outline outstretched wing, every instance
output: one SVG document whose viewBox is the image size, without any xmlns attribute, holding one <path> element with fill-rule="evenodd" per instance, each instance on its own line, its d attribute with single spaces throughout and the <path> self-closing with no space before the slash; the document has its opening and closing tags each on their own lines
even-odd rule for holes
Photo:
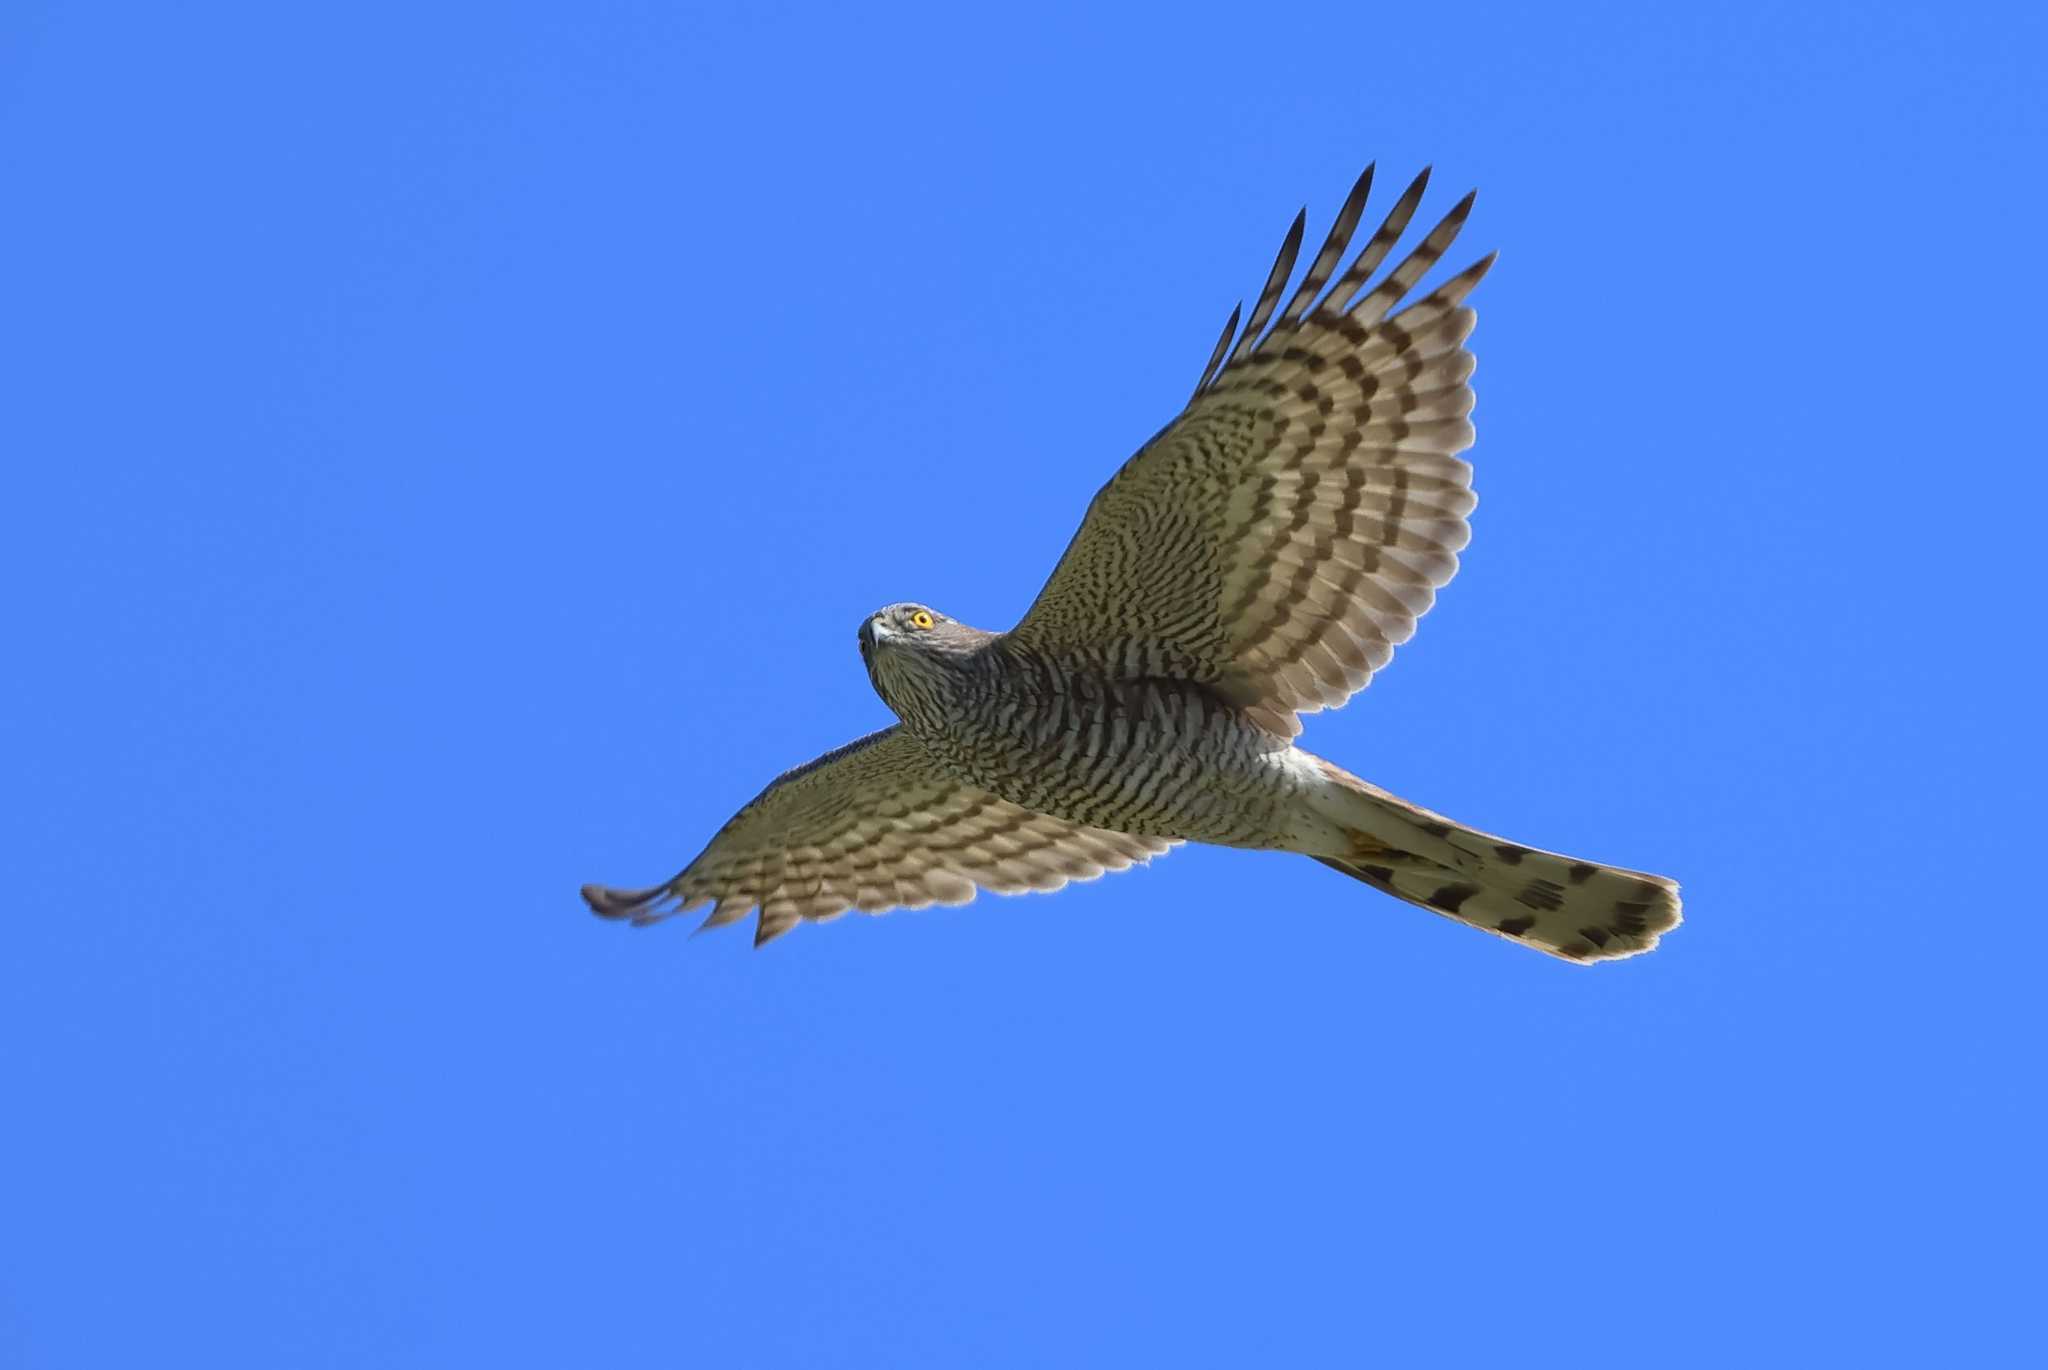
<svg viewBox="0 0 2048 1370">
<path fill-rule="evenodd" d="M 1366 284 L 1407 226 L 1428 179 L 1418 176 L 1334 286 L 1324 294 L 1358 224 L 1373 177 L 1366 169 L 1296 292 L 1278 309 L 1300 246 L 1305 217 L 1297 217 L 1242 335 L 1234 312 L 1188 407 L 1102 487 L 1051 579 L 1011 636 L 1024 645 L 1085 660 L 1122 674 L 1179 676 L 1211 684 L 1281 737 L 1298 732 L 1296 714 L 1341 704 L 1385 664 L 1455 571 L 1474 505 L 1469 466 L 1455 455 L 1472 444 L 1472 356 L 1463 346 L 1475 317 L 1461 302 L 1493 262 L 1490 255 L 1399 314 L 1391 312 L 1451 244 L 1472 206 L 1469 194 L 1373 289 Z"/>
<path fill-rule="evenodd" d="M 854 908 L 869 913 L 971 901 L 978 887 L 996 892 L 1050 891 L 1146 861 L 1172 847 L 1173 842 L 1089 828 L 1024 809 L 947 777 L 917 740 L 893 726 L 862 738 L 780 777 L 733 817 L 692 864 L 663 885 L 633 892 L 586 885 L 581 892 L 596 914 L 644 924 L 711 904 L 704 927 L 730 925 L 758 906 L 757 945 L 785 932 L 802 919 L 826 920 Z"/>
</svg>

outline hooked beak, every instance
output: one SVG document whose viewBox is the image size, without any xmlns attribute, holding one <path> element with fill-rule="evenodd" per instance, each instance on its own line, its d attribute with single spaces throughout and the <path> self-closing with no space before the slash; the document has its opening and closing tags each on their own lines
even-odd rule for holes
<svg viewBox="0 0 2048 1370">
<path fill-rule="evenodd" d="M 877 635 L 877 625 L 875 619 L 871 618 L 863 622 L 858 632 L 859 648 L 864 661 L 868 660 L 875 646 Z"/>
</svg>

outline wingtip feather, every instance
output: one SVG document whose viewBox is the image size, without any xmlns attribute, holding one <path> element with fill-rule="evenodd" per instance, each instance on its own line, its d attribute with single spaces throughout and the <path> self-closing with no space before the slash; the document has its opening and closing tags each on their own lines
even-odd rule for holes
<svg viewBox="0 0 2048 1370">
<path fill-rule="evenodd" d="M 629 919 L 637 923 L 649 920 L 645 916 L 657 902 L 670 893 L 669 887 L 664 885 L 634 890 L 625 890 L 594 884 L 584 884 L 580 890 L 581 896 L 595 915 L 610 920 Z"/>
</svg>

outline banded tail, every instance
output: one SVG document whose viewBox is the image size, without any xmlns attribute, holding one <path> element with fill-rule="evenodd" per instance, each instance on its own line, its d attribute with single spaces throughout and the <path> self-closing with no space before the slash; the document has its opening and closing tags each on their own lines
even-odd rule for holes
<svg viewBox="0 0 2048 1370">
<path fill-rule="evenodd" d="M 1524 846 L 1459 824 L 1393 796 L 1324 761 L 1326 772 L 1340 784 L 1352 851 L 1344 857 L 1315 855 L 1320 862 L 1407 902 L 1564 959 L 1583 963 L 1629 957 L 1655 949 L 1661 935 L 1681 923 L 1678 883 L 1661 876 L 1599 864 Z"/>
</svg>

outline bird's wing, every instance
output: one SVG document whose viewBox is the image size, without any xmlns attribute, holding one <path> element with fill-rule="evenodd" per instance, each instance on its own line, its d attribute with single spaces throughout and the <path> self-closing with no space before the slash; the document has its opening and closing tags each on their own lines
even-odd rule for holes
<svg viewBox="0 0 2048 1370">
<path fill-rule="evenodd" d="M 978 887 L 996 892 L 1048 891 L 1147 861 L 1175 843 L 1086 827 L 1018 807 L 947 776 L 918 740 L 892 726 L 849 744 L 780 777 L 734 816 L 690 865 L 665 884 L 633 892 L 586 885 L 582 895 L 599 915 L 645 924 L 710 904 L 704 927 L 734 923 L 758 906 L 757 946 L 807 919 L 828 919 L 852 909 L 868 912 L 969 902 Z"/>
<path fill-rule="evenodd" d="M 1380 284 L 1366 285 L 1408 224 L 1428 179 L 1418 177 L 1327 294 L 1362 212 L 1373 172 L 1366 169 L 1295 294 L 1278 308 L 1300 246 L 1304 219 L 1298 216 L 1244 330 L 1234 310 L 1193 398 L 1180 416 L 1139 451 L 1097 494 L 1065 555 L 1012 637 L 1023 645 L 1091 661 L 1118 673 L 1179 676 L 1210 684 L 1282 737 L 1299 731 L 1295 714 L 1341 704 L 1384 665 L 1455 571 L 1474 505 L 1469 466 L 1455 455 L 1472 444 L 1472 355 L 1463 347 L 1475 317 L 1461 302 L 1493 262 L 1490 254 L 1409 308 L 1393 310 L 1455 238 L 1473 202 L 1468 194 Z"/>
</svg>

